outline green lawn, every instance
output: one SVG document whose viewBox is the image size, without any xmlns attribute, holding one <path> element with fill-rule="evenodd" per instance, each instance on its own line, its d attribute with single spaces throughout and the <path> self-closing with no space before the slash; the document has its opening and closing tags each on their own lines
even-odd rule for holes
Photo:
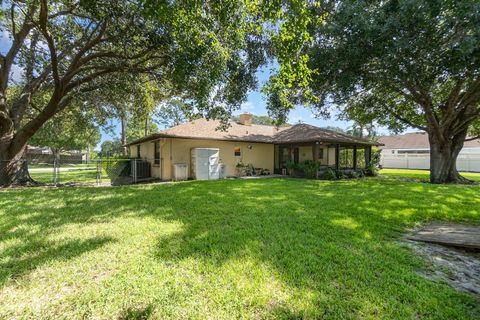
<svg viewBox="0 0 480 320">
<path fill-rule="evenodd" d="M 405 178 L 422 180 L 429 181 L 429 174 L 430 174 L 429 170 L 422 170 L 400 169 L 383 169 L 379 171 L 381 175 L 390 178 L 398 179 L 399 178 Z M 480 173 L 467 172 L 463 172 L 462 175 L 467 178 L 476 181 L 480 181 Z"/>
<path fill-rule="evenodd" d="M 35 188 L 0 191 L 0 318 L 93 318 L 97 319 L 186 318 L 329 318 L 344 319 L 373 318 L 396 319 L 478 319 L 480 315 L 479 299 L 456 291 L 444 283 L 430 281 L 419 274 L 429 266 L 398 241 L 407 228 L 429 220 L 439 220 L 480 222 L 480 186 L 434 185 L 385 179 L 368 179 L 330 182 L 293 179 L 260 179 L 256 180 L 230 180 L 99 188 Z"/>
<path fill-rule="evenodd" d="M 59 174 L 59 178 L 58 182 L 62 184 L 74 183 L 75 184 L 87 184 L 94 185 L 96 181 L 96 175 L 97 171 L 96 168 L 86 168 L 80 168 L 70 169 L 60 168 Z M 30 169 L 29 170 L 30 175 L 35 181 L 48 184 L 53 182 L 54 173 L 53 166 L 52 168 Z"/>
</svg>

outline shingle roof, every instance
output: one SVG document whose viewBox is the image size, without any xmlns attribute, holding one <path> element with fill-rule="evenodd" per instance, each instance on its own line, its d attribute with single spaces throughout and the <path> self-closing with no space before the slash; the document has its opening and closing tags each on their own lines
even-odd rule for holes
<svg viewBox="0 0 480 320">
<path fill-rule="evenodd" d="M 378 141 L 384 145 L 383 149 L 430 149 L 427 133 L 423 132 L 415 132 L 401 135 L 387 136 L 380 137 Z M 477 140 L 467 141 L 463 144 L 465 148 L 473 148 L 477 147 L 480 148 L 480 139 L 475 139 Z"/>
<path fill-rule="evenodd" d="M 306 142 L 323 141 L 328 142 L 360 144 L 371 145 L 376 145 L 376 143 L 366 139 L 352 136 L 334 131 L 321 128 L 307 124 L 297 124 L 277 133 L 274 137 L 275 143 L 293 143 Z"/>
<path fill-rule="evenodd" d="M 363 139 L 306 124 L 299 124 L 287 127 L 278 127 L 263 125 L 244 125 L 231 121 L 230 126 L 226 131 L 218 130 L 221 121 L 215 120 L 198 119 L 193 121 L 176 126 L 131 142 L 127 145 L 137 144 L 143 142 L 167 137 L 174 138 L 179 138 L 202 139 L 252 142 L 267 143 L 291 143 L 321 141 L 343 143 L 352 143 L 368 145 L 377 145 L 367 139 Z"/>
</svg>

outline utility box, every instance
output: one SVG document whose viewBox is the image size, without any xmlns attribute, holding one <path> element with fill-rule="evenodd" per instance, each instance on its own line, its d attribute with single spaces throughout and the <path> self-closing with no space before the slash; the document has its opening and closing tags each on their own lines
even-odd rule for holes
<svg viewBox="0 0 480 320">
<path fill-rule="evenodd" d="M 221 179 L 225 179 L 226 177 L 226 164 L 220 163 L 220 169 L 219 178 Z"/>
<path fill-rule="evenodd" d="M 188 164 L 182 163 L 176 163 L 178 164 L 173 164 L 173 180 L 178 181 L 187 180 L 188 178 Z"/>
<path fill-rule="evenodd" d="M 191 167 L 192 177 L 197 180 L 216 180 L 220 178 L 219 148 L 192 148 L 191 151 Z"/>
</svg>

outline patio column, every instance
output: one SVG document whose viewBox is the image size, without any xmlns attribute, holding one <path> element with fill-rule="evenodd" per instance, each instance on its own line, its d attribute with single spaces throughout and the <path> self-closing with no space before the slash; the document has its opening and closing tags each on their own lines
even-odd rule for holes
<svg viewBox="0 0 480 320">
<path fill-rule="evenodd" d="M 357 170 L 357 145 L 354 145 L 353 150 L 353 170 Z"/>
<path fill-rule="evenodd" d="M 337 144 L 335 146 L 335 166 L 336 170 L 339 170 L 339 166 L 340 150 L 340 146 L 341 145 Z"/>
<path fill-rule="evenodd" d="M 312 157 L 313 161 L 317 162 L 319 158 L 319 143 L 317 140 L 317 143 L 316 141 L 312 147 Z"/>
<path fill-rule="evenodd" d="M 366 166 L 369 166 L 370 164 L 372 151 L 372 147 L 370 146 L 366 146 L 365 149 L 365 162 Z"/>
</svg>

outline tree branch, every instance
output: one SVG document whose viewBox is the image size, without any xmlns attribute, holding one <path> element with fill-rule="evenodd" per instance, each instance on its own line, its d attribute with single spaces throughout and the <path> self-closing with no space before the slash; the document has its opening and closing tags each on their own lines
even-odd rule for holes
<svg viewBox="0 0 480 320">
<path fill-rule="evenodd" d="M 107 24 L 105 21 L 104 23 L 98 24 L 87 38 L 88 40 L 83 47 L 79 49 L 79 50 L 72 60 L 71 64 L 66 73 L 67 75 L 75 71 L 75 70 L 84 63 L 79 63 L 84 54 L 90 50 L 96 45 L 101 42 L 101 40 L 106 30 Z M 99 28 L 100 30 L 97 35 L 98 36 L 93 37 Z"/>
<path fill-rule="evenodd" d="M 16 30 L 15 15 L 14 16 L 15 10 L 15 3 L 12 2 L 10 10 L 10 14 L 12 29 L 12 34 L 16 34 Z"/>
<path fill-rule="evenodd" d="M 25 13 L 20 7 L 20 9 L 24 14 L 25 17 L 21 26 L 18 32 L 13 34 L 12 44 L 10 48 L 4 57 L 2 57 L 0 73 L 0 90 L 5 91 L 8 85 L 9 74 L 14 61 L 22 45 L 29 33 L 33 26 L 32 17 L 36 10 L 36 2 L 33 2 Z"/>
<path fill-rule="evenodd" d="M 52 75 L 54 79 L 55 85 L 56 87 L 60 87 L 61 83 L 58 68 L 58 59 L 54 40 L 52 36 L 48 30 L 47 21 L 48 23 L 48 5 L 46 0 L 41 0 L 40 13 L 39 15 L 40 29 L 47 42 L 49 48 L 50 54 L 50 58 L 52 70 Z"/>
<path fill-rule="evenodd" d="M 478 136 L 470 137 L 464 140 L 466 142 L 475 140 L 480 139 L 480 135 L 476 135 Z"/>
</svg>

